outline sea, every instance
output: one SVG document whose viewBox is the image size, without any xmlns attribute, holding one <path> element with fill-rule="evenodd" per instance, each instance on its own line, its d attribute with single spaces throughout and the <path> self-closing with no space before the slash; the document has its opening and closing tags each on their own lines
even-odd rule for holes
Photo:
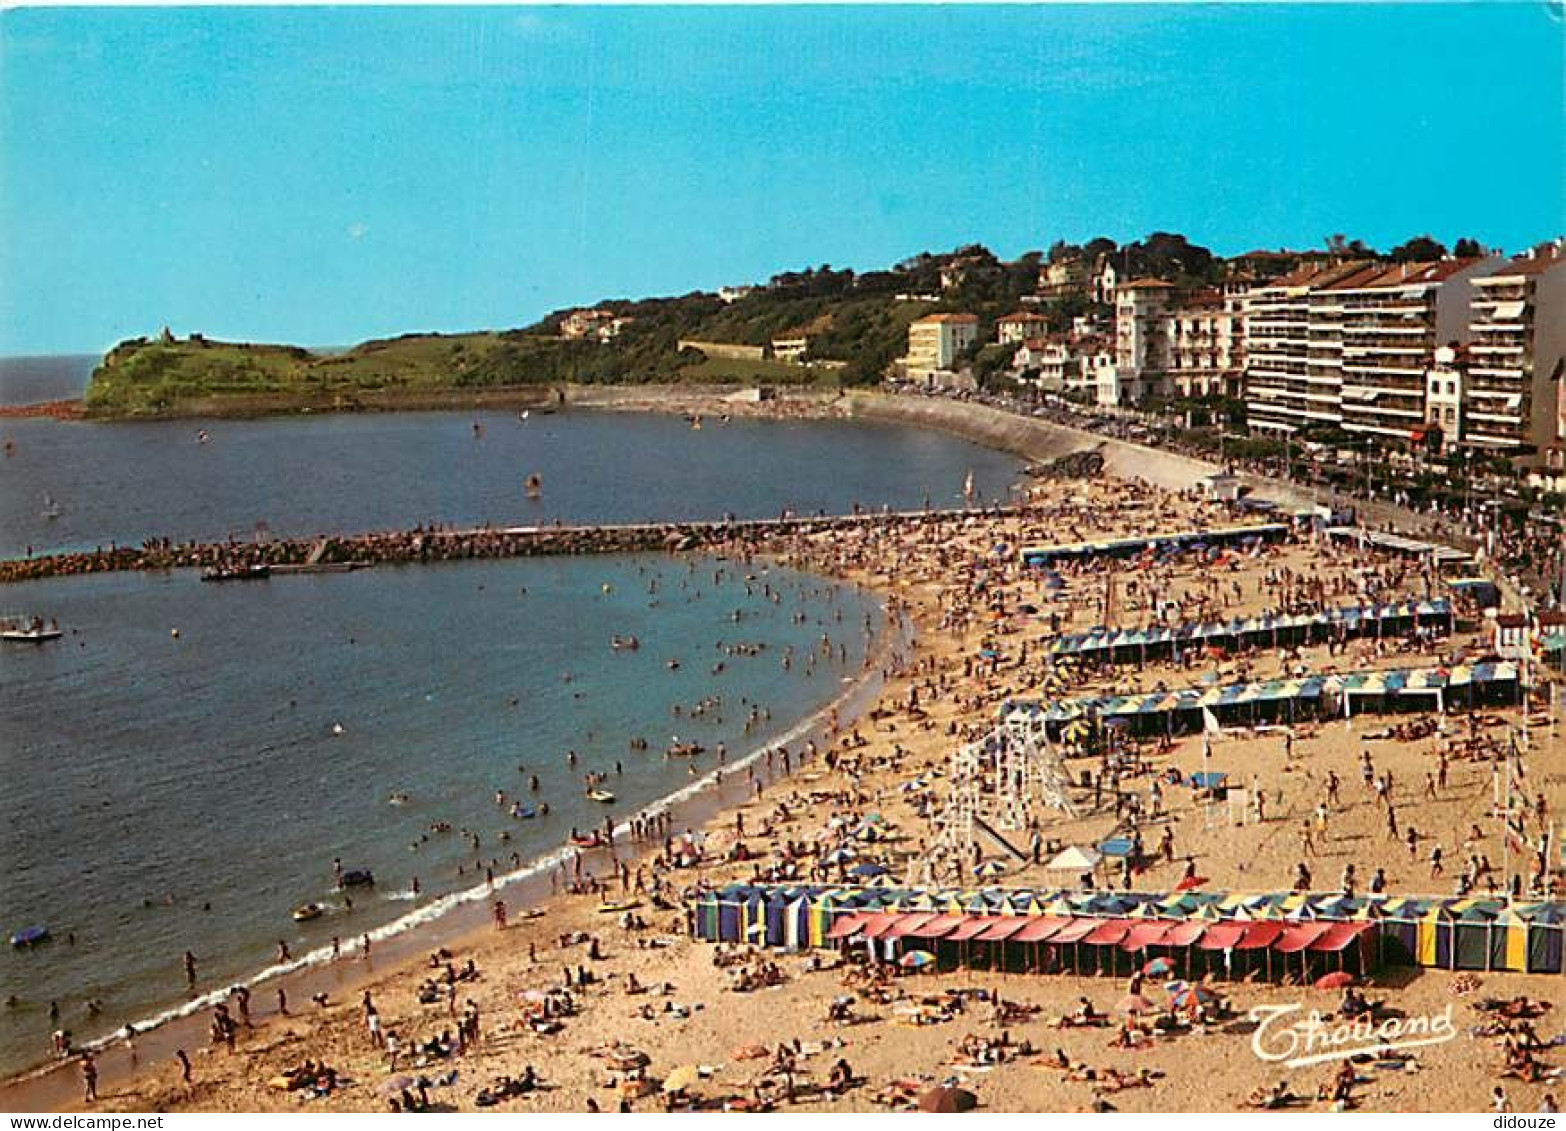
<svg viewBox="0 0 1566 1131">
<path fill-rule="evenodd" d="M 501 882 L 549 868 L 570 833 L 659 804 L 716 768 L 720 743 L 729 767 L 782 739 L 856 678 L 883 611 L 870 596 L 815 576 L 703 556 L 629 555 L 452 563 L 208 585 L 192 571 L 111 574 L 21 583 L 0 594 L 3 611 L 52 617 L 66 633 L 58 642 L 0 650 L 0 933 L 46 924 L 52 940 L 34 949 L 0 949 L 0 1072 L 42 1062 L 54 1027 L 70 1029 L 79 1043 L 189 1007 L 181 955 L 196 954 L 200 992 L 255 978 L 275 966 L 280 943 L 295 957 L 415 929 L 459 900 L 485 897 L 489 872 Z M 135 423 L 0 420 L 12 454 L 0 460 L 0 554 L 138 542 L 147 537 L 244 539 L 442 525 L 618 522 L 958 504 L 969 471 L 981 498 L 1002 499 L 1020 474 L 1017 460 L 942 434 L 857 422 L 736 420 L 693 429 L 678 417 L 567 412 L 549 415 L 446 413 Z M 8 371 L 0 387 L 12 401 L 77 395 L 92 359 L 55 359 L 53 367 L 32 361 L 24 394 Z M 374 889 L 334 890 L 335 864 L 374 872 Z M 609 805 L 585 797 L 585 773 L 603 773 Z M 668 746 L 692 741 L 707 749 L 696 759 L 664 756 Z M 298 924 L 291 909 L 314 901 L 323 917 Z M 540 475 L 544 497 L 529 501 L 523 481 Z M 612 648 L 613 637 L 636 636 L 636 650 Z"/>
</svg>

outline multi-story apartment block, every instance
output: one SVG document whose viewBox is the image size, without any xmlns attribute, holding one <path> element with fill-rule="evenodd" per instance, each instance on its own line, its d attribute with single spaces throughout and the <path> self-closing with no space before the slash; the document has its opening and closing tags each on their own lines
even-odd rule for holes
<svg viewBox="0 0 1566 1131">
<path fill-rule="evenodd" d="M 1426 375 L 1438 346 L 1468 341 L 1473 280 L 1495 270 L 1501 260 L 1472 258 L 1387 266 L 1367 278 L 1363 272 L 1327 286 L 1324 290 L 1342 299 L 1342 348 L 1341 423 L 1346 432 L 1405 441 L 1425 422 Z"/>
<path fill-rule="evenodd" d="M 1275 435 L 1291 434 L 1312 423 L 1338 423 L 1342 417 L 1339 408 L 1341 335 L 1337 310 L 1325 287 L 1366 270 L 1364 262 L 1328 266 L 1310 265 L 1250 289 L 1244 301 L 1246 351 L 1244 390 L 1250 428 Z"/>
<path fill-rule="evenodd" d="M 1529 463 L 1558 473 L 1566 469 L 1566 379 L 1566 239 L 1557 239 L 1507 261 L 1485 276 L 1472 279 L 1472 316 L 1464 387 L 1463 442 L 1511 456 L 1531 456 Z"/>
<path fill-rule="evenodd" d="M 1184 293 L 1163 280 L 1142 279 L 1119 285 L 1116 298 L 1115 355 L 1116 379 L 1100 384 L 1101 403 L 1135 404 L 1151 396 L 1202 397 L 1239 394 L 1245 351 L 1244 288 L 1237 284 L 1226 290 L 1208 289 Z"/>
<path fill-rule="evenodd" d="M 926 316 L 911 322 L 908 333 L 908 353 L 902 360 L 903 371 L 912 380 L 931 380 L 936 373 L 950 370 L 959 355 L 978 340 L 978 319 L 976 315 L 963 313 L 944 313 Z"/>
<path fill-rule="evenodd" d="M 1166 366 L 1160 384 L 1162 393 L 1184 397 L 1238 396 L 1243 365 L 1245 330 L 1244 316 L 1239 303 L 1218 290 L 1203 290 L 1187 296 L 1165 309 L 1160 324 Z"/>
<path fill-rule="evenodd" d="M 1162 375 L 1168 363 L 1164 318 L 1171 300 L 1172 284 L 1157 279 L 1137 279 L 1117 286 L 1115 294 L 1116 321 L 1115 342 L 1116 367 L 1115 404 L 1134 404 L 1161 390 Z M 1101 388 L 1101 402 L 1105 394 Z"/>
</svg>

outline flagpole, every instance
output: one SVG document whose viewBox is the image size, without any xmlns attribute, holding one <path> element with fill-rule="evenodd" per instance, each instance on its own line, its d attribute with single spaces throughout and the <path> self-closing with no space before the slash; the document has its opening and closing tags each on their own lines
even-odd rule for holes
<svg viewBox="0 0 1566 1131">
<path fill-rule="evenodd" d="M 1506 800 L 1503 818 L 1503 882 L 1505 889 L 1506 906 L 1510 907 L 1512 903 L 1509 862 L 1510 848 L 1512 807 L 1513 751 L 1508 751 L 1506 773 Z"/>
</svg>

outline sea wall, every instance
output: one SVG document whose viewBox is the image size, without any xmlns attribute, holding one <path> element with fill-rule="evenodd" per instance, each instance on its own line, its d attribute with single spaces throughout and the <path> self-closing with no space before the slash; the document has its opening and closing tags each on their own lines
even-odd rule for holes
<svg viewBox="0 0 1566 1131">
<path fill-rule="evenodd" d="M 1092 450 L 1104 455 L 1106 472 L 1120 478 L 1143 480 L 1171 490 L 1185 490 L 1202 477 L 1219 469 L 1214 464 L 1098 435 L 1048 421 L 995 409 L 981 404 L 938 398 L 896 396 L 866 391 L 854 391 L 846 394 L 849 416 L 943 430 L 985 446 L 1007 451 L 1030 460 L 1047 461 L 1075 452 Z"/>
</svg>

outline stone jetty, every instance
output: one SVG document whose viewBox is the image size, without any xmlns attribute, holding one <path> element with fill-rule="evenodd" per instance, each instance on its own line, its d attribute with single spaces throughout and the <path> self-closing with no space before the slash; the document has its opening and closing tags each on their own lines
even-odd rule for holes
<svg viewBox="0 0 1566 1131">
<path fill-rule="evenodd" d="M 264 564 L 281 573 L 335 570 L 383 564 L 413 564 L 493 558 L 697 550 L 720 546 L 738 539 L 753 542 L 795 534 L 857 529 L 867 526 L 910 527 L 984 515 L 993 517 L 1013 513 L 1015 507 L 906 511 L 881 511 L 844 515 L 786 516 L 762 519 L 581 526 L 560 525 L 455 529 L 435 527 L 342 536 L 319 536 L 251 542 L 175 543 L 167 539 L 149 539 L 138 547 L 114 546 L 82 552 L 48 553 L 0 561 L 0 583 L 118 571 L 192 568 L 232 570 Z"/>
</svg>

